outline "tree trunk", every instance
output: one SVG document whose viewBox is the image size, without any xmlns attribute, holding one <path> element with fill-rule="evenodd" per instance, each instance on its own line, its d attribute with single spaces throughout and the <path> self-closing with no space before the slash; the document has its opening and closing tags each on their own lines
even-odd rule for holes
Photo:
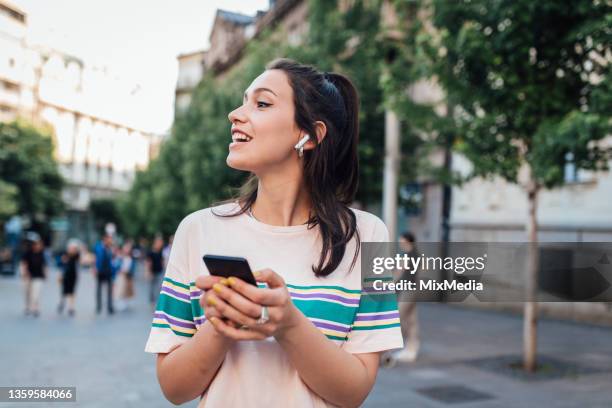
<svg viewBox="0 0 612 408">
<path fill-rule="evenodd" d="M 523 362 L 524 370 L 530 372 L 534 372 L 536 368 L 537 334 L 537 301 L 536 303 L 539 260 L 537 228 L 538 185 L 532 181 L 527 188 L 529 215 L 527 226 L 528 242 L 526 277 L 526 297 L 524 307 L 524 351 Z"/>
</svg>

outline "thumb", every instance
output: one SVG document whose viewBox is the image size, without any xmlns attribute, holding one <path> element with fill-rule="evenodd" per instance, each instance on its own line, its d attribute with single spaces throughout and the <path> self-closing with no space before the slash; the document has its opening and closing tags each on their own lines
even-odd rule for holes
<svg viewBox="0 0 612 408">
<path fill-rule="evenodd" d="M 270 269 L 265 269 L 257 271 L 252 272 L 258 282 L 263 282 L 267 283 L 270 288 L 273 288 L 285 286 L 285 283 L 282 277 L 272 270 Z"/>
</svg>

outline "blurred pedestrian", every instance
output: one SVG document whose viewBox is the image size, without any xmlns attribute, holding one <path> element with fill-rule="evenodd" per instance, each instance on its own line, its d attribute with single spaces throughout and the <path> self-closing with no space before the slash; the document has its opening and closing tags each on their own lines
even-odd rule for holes
<svg viewBox="0 0 612 408">
<path fill-rule="evenodd" d="M 102 307 L 102 288 L 105 284 L 107 288 L 107 310 L 109 315 L 114 314 L 113 301 L 113 237 L 109 234 L 105 234 L 102 240 L 96 244 L 95 251 L 96 260 L 94 273 L 96 277 L 96 313 L 100 315 Z"/>
<path fill-rule="evenodd" d="M 167 245 L 164 247 L 162 252 L 163 258 L 163 265 L 164 269 L 166 268 L 171 250 L 174 237 L 173 233 L 172 235 L 169 236 Z"/>
<path fill-rule="evenodd" d="M 48 272 L 47 269 L 47 261 L 45 257 L 43 243 L 39 236 L 33 238 L 31 244 L 23 256 L 21 262 L 21 272 L 25 285 L 25 315 L 31 315 L 37 318 L 40 314 L 39 301 L 41 289 Z"/>
<path fill-rule="evenodd" d="M 58 314 L 62 314 L 66 303 L 68 307 L 68 315 L 72 317 L 75 313 L 75 289 L 78 277 L 78 272 L 80 257 L 80 244 L 75 240 L 69 240 L 66 251 L 61 257 L 63 272 L 61 276 L 61 284 L 62 290 L 61 299 L 58 308 Z"/>
<path fill-rule="evenodd" d="M 400 321 L 402 334 L 404 341 L 404 348 L 394 352 L 388 357 L 387 364 L 392 365 L 396 362 L 412 362 L 416 360 L 420 346 L 418 317 L 416 307 L 416 301 L 413 296 L 409 296 L 403 294 L 398 297 L 398 305 L 400 316 Z M 418 257 L 415 236 L 410 232 L 404 232 L 399 239 L 400 252 L 407 255 L 412 258 Z M 418 271 L 413 273 L 409 270 L 404 270 L 397 280 L 404 280 L 416 282 Z"/>
<path fill-rule="evenodd" d="M 146 263 L 147 269 L 147 275 L 150 281 L 150 294 L 149 298 L 152 308 L 155 308 L 157 300 L 157 296 L 161 288 L 161 279 L 164 271 L 163 256 L 163 250 L 164 242 L 162 238 L 159 236 L 154 239 L 152 247 L 148 254 Z"/>
<path fill-rule="evenodd" d="M 118 291 L 119 297 L 118 302 L 118 310 L 122 311 L 130 309 L 132 299 L 134 296 L 134 288 L 133 281 L 136 265 L 132 252 L 133 252 L 133 246 L 132 241 L 127 240 L 122 247 L 119 256 L 120 262 L 119 269 L 119 273 L 117 278 L 118 282 Z"/>
</svg>

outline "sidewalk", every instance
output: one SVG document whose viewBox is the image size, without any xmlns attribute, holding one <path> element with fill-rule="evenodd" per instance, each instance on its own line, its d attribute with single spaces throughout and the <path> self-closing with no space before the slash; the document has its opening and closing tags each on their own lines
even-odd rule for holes
<svg viewBox="0 0 612 408">
<path fill-rule="evenodd" d="M 541 319 L 539 325 L 538 355 L 540 362 L 547 363 L 549 370 L 532 378 L 524 378 L 520 371 L 508 369 L 508 362 L 520 361 L 522 350 L 522 320 L 520 316 L 502 313 L 468 309 L 446 304 L 423 304 L 418 306 L 421 329 L 421 353 L 417 362 L 380 370 L 374 391 L 367 400 L 366 407 L 554 407 L 558 408 L 581 407 L 612 407 L 612 328 Z"/>
<path fill-rule="evenodd" d="M 553 363 L 566 363 L 569 376 L 551 378 L 560 371 L 554 370 L 543 378 L 529 381 L 504 374 L 505 362 L 495 357 L 512 356 L 519 361 L 522 347 L 522 317 L 504 313 L 470 310 L 451 305 L 422 303 L 418 307 L 421 329 L 421 355 L 416 363 L 380 369 L 375 387 L 364 406 L 369 407 L 557 407 L 612 407 L 612 329 L 551 320 L 540 320 L 538 356 L 552 359 Z M 137 302 L 135 309 L 128 313 L 96 317 L 94 313 L 94 281 L 90 274 L 80 274 L 77 292 L 77 316 L 73 319 L 55 314 L 60 287 L 52 276 L 43 287 L 43 312 L 38 320 L 23 317 L 23 296 L 19 279 L 0 278 L 0 296 L 2 335 L 2 364 L 0 368 L 0 385 L 77 386 L 77 403 L 62 404 L 54 402 L 53 407 L 171 407 L 162 395 L 155 374 L 155 357 L 143 352 L 151 321 L 151 313 L 146 300 L 146 283 L 139 277 L 136 282 Z M 24 407 L 29 404 L 4 404 L 0 407 Z M 196 407 L 196 401 L 182 406 Z M 447 388 L 460 385 L 467 388 Z M 455 402 L 445 403 L 440 398 Z"/>
</svg>

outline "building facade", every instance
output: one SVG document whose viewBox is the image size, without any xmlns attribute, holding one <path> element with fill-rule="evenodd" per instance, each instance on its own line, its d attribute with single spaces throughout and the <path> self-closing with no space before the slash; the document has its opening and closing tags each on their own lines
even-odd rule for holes
<svg viewBox="0 0 612 408">
<path fill-rule="evenodd" d="M 197 51 L 189 53 L 182 54 L 177 57 L 178 61 L 178 76 L 175 94 L 175 114 L 179 114 L 185 111 L 190 105 L 193 92 L 204 75 L 205 71 L 205 61 L 207 53 L 204 51 Z"/>
<path fill-rule="evenodd" d="M 180 114 L 187 109 L 191 101 L 191 96 L 197 85 L 206 72 L 212 72 L 217 78 L 221 78 L 236 66 L 249 40 L 256 37 L 266 28 L 275 27 L 275 35 L 283 35 L 291 45 L 297 45 L 301 43 L 308 29 L 308 11 L 307 2 L 302 0 L 269 1 L 269 7 L 267 11 L 258 11 L 254 16 L 250 16 L 226 10 L 217 10 L 209 38 L 209 49 L 180 55 L 177 57 L 179 66 L 178 77 L 175 94 L 175 113 Z"/>
<path fill-rule="evenodd" d="M 27 14 L 7 1 L 0 0 L 0 120 L 9 121 L 22 117 L 36 123 L 44 123 L 50 125 L 53 131 L 55 154 L 60 170 L 66 181 L 63 197 L 68 209 L 69 222 L 60 224 L 69 226 L 69 234 L 82 234 L 82 227 L 73 230 L 73 226 L 86 224 L 86 212 L 92 199 L 109 197 L 129 189 L 137 170 L 145 168 L 162 137 L 144 131 L 133 115 L 133 109 L 143 101 L 140 86 L 117 77 L 108 67 L 90 66 L 79 58 L 46 46 L 28 44 Z"/>
</svg>

